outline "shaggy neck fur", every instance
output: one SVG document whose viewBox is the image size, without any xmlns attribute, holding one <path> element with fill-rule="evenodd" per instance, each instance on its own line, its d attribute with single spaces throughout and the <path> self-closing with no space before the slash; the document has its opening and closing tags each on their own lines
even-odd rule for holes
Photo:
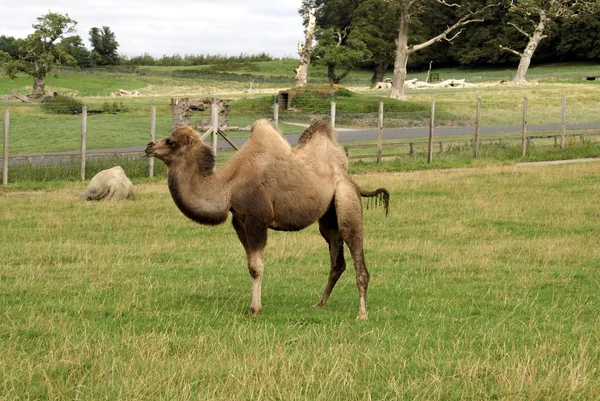
<svg viewBox="0 0 600 401">
<path fill-rule="evenodd" d="M 217 176 L 214 172 L 215 160 L 214 152 L 208 147 L 201 144 L 196 151 L 191 152 L 185 160 L 169 166 L 168 173 L 168 186 L 175 203 L 182 213 L 187 217 L 200 224 L 215 225 L 223 223 L 227 218 L 230 206 L 228 193 L 225 186 L 218 182 Z"/>
</svg>

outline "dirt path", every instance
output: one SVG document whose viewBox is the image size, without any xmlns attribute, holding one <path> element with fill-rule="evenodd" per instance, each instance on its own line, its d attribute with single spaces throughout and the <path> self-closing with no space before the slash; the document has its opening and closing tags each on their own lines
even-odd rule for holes
<svg viewBox="0 0 600 401">
<path fill-rule="evenodd" d="M 560 160 L 551 161 L 529 162 L 516 163 L 515 165 L 521 167 L 543 166 L 554 165 L 568 164 L 575 163 L 596 162 L 600 162 L 600 158 L 581 158 L 583 159 Z"/>
</svg>

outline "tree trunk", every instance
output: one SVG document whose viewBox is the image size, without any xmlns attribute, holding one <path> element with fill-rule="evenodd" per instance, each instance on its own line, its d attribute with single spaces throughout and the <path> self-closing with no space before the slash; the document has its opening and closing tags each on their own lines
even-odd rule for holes
<svg viewBox="0 0 600 401">
<path fill-rule="evenodd" d="M 547 20 L 544 10 L 539 9 L 540 20 L 534 31 L 533 35 L 529 37 L 529 41 L 525 49 L 520 56 L 520 60 L 514 80 L 515 84 L 527 84 L 526 75 L 531 62 L 532 57 L 541 40 L 548 36 L 543 34 Z"/>
<path fill-rule="evenodd" d="M 305 33 L 305 41 L 303 45 L 300 41 L 298 44 L 298 53 L 300 57 L 300 66 L 295 69 L 296 74 L 295 79 L 295 86 L 305 86 L 307 83 L 308 68 L 311 58 L 313 47 L 314 32 L 316 24 L 315 9 L 308 9 L 308 21 Z"/>
<path fill-rule="evenodd" d="M 174 130 L 181 126 L 190 126 L 190 111 L 188 98 L 171 98 L 172 118 L 172 129 Z"/>
<path fill-rule="evenodd" d="M 384 79 L 385 73 L 388 67 L 388 63 L 386 62 L 378 62 L 374 67 L 373 75 L 371 81 L 371 88 L 374 88 L 377 84 L 378 82 L 382 82 Z"/>
<path fill-rule="evenodd" d="M 404 87 L 407 71 L 406 67 L 407 65 L 409 55 L 408 40 L 408 33 L 410 18 L 410 11 L 407 4 L 407 1 L 403 7 L 402 14 L 400 21 L 399 31 L 397 43 L 396 55 L 394 65 L 394 69 L 392 85 L 390 96 L 392 98 L 400 100 L 406 100 L 406 97 L 404 93 Z"/>
<path fill-rule="evenodd" d="M 33 91 L 32 92 L 30 96 L 32 98 L 39 98 L 44 97 L 45 93 L 45 74 L 44 76 L 34 77 Z"/>
<path fill-rule="evenodd" d="M 351 69 L 347 68 L 342 74 L 338 75 L 335 74 L 335 70 L 336 66 L 335 64 L 331 64 L 327 66 L 328 72 L 328 77 L 329 83 L 334 84 L 339 84 L 343 78 L 345 78 L 349 73 Z"/>
</svg>

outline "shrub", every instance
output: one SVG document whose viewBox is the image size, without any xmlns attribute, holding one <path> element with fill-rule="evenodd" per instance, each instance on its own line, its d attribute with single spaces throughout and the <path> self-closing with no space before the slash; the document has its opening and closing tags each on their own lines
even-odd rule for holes
<svg viewBox="0 0 600 401">
<path fill-rule="evenodd" d="M 51 114 L 73 114 L 74 111 L 81 111 L 83 105 L 82 101 L 74 97 L 66 96 L 62 95 L 58 95 L 52 98 L 41 104 L 41 107 L 44 112 Z"/>
<path fill-rule="evenodd" d="M 116 103 L 118 102 L 104 102 L 101 109 L 103 113 L 111 113 L 124 112 L 129 111 L 129 107 L 122 102 Z"/>
</svg>

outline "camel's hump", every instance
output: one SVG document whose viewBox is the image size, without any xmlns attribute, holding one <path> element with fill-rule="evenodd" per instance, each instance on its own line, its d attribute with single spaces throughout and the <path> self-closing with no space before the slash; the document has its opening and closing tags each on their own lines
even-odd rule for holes
<svg viewBox="0 0 600 401">
<path fill-rule="evenodd" d="M 264 119 L 260 119 L 255 122 L 251 128 L 250 139 L 248 145 L 253 148 L 254 151 L 271 151 L 287 153 L 287 152 L 291 151 L 291 147 L 284 137 L 278 132 L 268 120 Z"/>
<path fill-rule="evenodd" d="M 308 143 L 312 138 L 318 135 L 322 135 L 330 139 L 335 142 L 336 140 L 335 133 L 327 122 L 319 120 L 312 123 L 302 134 L 298 140 L 299 145 Z"/>
</svg>

